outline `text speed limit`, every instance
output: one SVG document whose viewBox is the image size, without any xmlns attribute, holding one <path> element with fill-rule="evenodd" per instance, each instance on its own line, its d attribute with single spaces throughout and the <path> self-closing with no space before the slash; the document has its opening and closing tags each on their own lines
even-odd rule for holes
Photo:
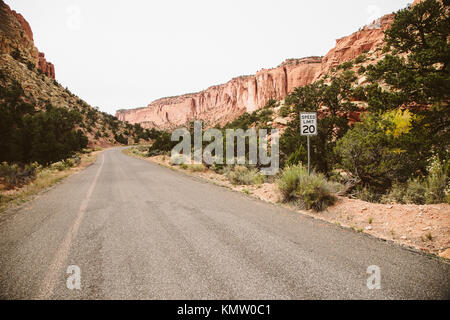
<svg viewBox="0 0 450 320">
<path fill-rule="evenodd" d="M 313 136 L 317 135 L 317 113 L 311 112 L 307 113 L 300 113 L 300 117 L 301 133 L 302 136 Z"/>
</svg>

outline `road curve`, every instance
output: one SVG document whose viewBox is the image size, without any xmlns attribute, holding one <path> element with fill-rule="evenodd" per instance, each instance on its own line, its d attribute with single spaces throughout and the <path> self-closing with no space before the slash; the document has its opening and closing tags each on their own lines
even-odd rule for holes
<svg viewBox="0 0 450 320">
<path fill-rule="evenodd" d="M 123 154 L 119 149 L 110 149 L 100 155 L 95 164 L 18 208 L 0 214 L 0 298 L 5 299 L 448 299 L 450 295 L 450 265 L 386 242 L 301 215 L 278 206 L 267 204 L 244 195 Z M 68 266 L 79 266 L 81 273 L 81 290 L 71 290 L 66 286 Z M 372 265 L 379 266 L 381 274 L 381 288 L 373 290 L 367 288 L 367 268 Z"/>
</svg>

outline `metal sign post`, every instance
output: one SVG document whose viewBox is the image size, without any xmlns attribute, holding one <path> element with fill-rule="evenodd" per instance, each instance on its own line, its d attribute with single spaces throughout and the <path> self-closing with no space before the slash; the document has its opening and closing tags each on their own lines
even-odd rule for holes
<svg viewBox="0 0 450 320">
<path fill-rule="evenodd" d="M 310 136 L 316 136 L 318 132 L 317 127 L 317 113 L 315 112 L 307 112 L 303 113 L 300 113 L 300 127 L 301 135 L 307 137 L 308 159 L 308 175 L 310 175 Z"/>
</svg>

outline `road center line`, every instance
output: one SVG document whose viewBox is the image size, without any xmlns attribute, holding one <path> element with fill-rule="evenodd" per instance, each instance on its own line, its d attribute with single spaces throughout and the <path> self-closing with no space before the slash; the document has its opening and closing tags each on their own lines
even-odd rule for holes
<svg viewBox="0 0 450 320">
<path fill-rule="evenodd" d="M 103 153 L 101 164 L 91 184 L 85 197 L 82 202 L 78 212 L 78 214 L 72 226 L 59 247 L 45 276 L 41 287 L 38 294 L 37 299 L 48 299 L 53 293 L 59 273 L 67 258 L 72 242 L 76 237 L 80 226 L 86 212 L 86 210 L 104 163 L 105 157 Z"/>
</svg>

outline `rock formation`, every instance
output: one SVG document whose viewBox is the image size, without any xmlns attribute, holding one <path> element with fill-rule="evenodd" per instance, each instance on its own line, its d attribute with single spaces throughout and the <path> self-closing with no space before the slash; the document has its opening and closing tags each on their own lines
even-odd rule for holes
<svg viewBox="0 0 450 320">
<path fill-rule="evenodd" d="M 235 78 L 224 84 L 213 86 L 201 92 L 173 97 L 159 99 L 151 103 L 147 107 L 127 110 L 117 110 L 116 115 L 120 120 L 132 123 L 139 123 L 145 127 L 149 128 L 170 129 L 182 125 L 194 119 L 201 119 L 210 125 L 223 124 L 233 120 L 245 112 L 250 112 L 262 108 L 269 99 L 282 99 L 296 87 L 308 84 L 320 79 L 331 70 L 344 62 L 349 61 L 366 52 L 376 57 L 381 55 L 381 50 L 384 40 L 384 31 L 389 27 L 393 20 L 393 14 L 382 17 L 371 24 L 352 34 L 337 40 L 335 48 L 329 51 L 325 57 L 312 57 L 300 59 L 289 59 L 276 68 L 258 71 L 255 75 Z"/>
<path fill-rule="evenodd" d="M 22 15 L 13 10 L 1 0 L 0 1 L 0 53 L 13 55 L 18 59 L 25 63 L 29 62 L 53 79 L 55 79 L 55 70 L 54 65 L 46 60 L 44 53 L 41 53 L 34 45 L 33 33 L 29 24 Z"/>
</svg>

